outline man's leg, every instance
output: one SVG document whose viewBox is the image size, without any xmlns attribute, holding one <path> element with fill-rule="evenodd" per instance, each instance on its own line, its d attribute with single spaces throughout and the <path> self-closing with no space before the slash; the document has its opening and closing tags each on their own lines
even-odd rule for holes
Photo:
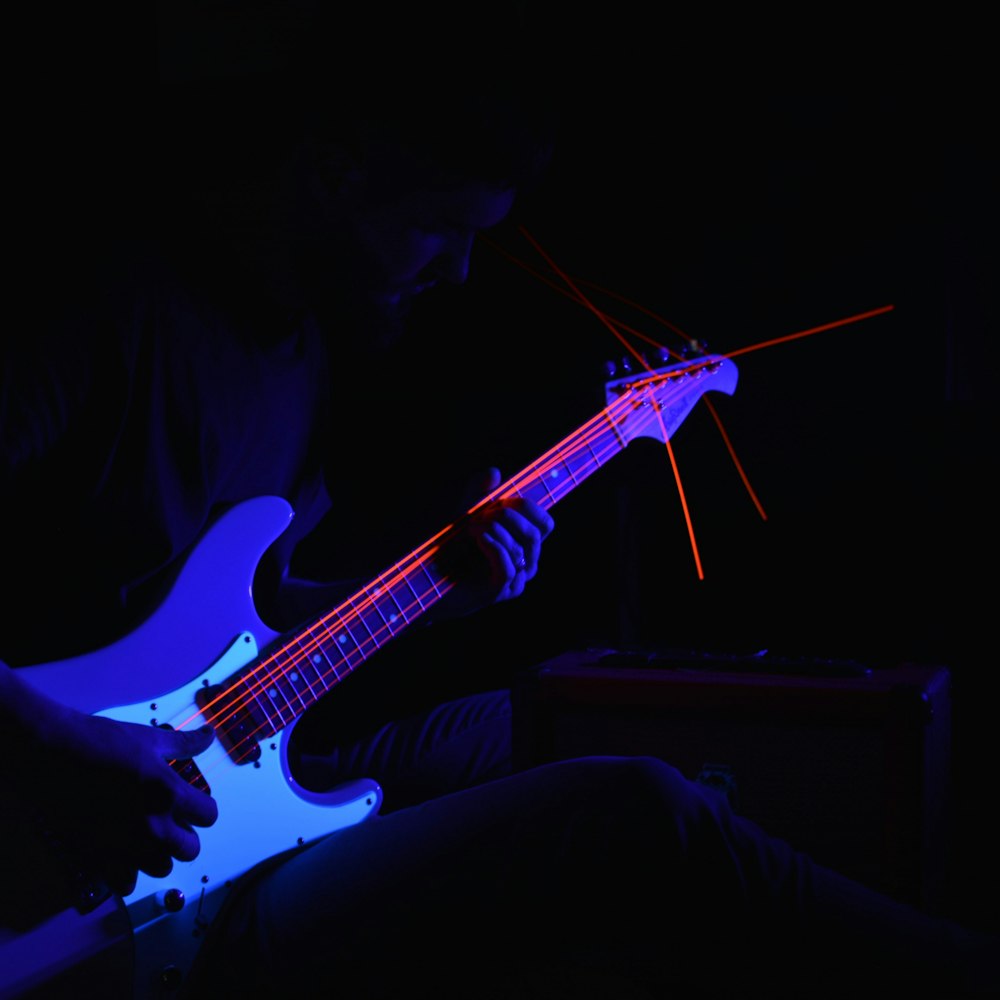
<svg viewBox="0 0 1000 1000">
<path fill-rule="evenodd" d="M 329 836 L 249 881 L 212 942 L 211 962 L 238 991 L 328 987 L 337 1000 L 477 996 L 478 984 L 517 979 L 561 964 L 649 984 L 667 995 L 677 988 L 713 996 L 834 996 L 846 989 L 897 989 L 914 996 L 979 996 L 962 975 L 985 974 L 987 953 L 960 932 L 826 871 L 731 812 L 724 797 L 652 758 L 590 758 L 547 765 L 381 816 Z"/>
</svg>

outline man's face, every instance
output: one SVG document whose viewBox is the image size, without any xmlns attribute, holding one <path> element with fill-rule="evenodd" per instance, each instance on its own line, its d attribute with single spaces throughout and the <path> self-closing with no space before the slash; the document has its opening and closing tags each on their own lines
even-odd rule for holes
<svg viewBox="0 0 1000 1000">
<path fill-rule="evenodd" d="M 361 162 L 328 173 L 320 166 L 305 186 L 314 194 L 302 223 L 307 247 L 306 279 L 318 307 L 346 305 L 366 329 L 372 346 L 393 340 L 401 332 L 401 322 L 417 298 L 442 282 L 463 283 L 467 277 L 473 243 L 477 233 L 497 225 L 511 212 L 516 192 L 481 181 L 467 180 L 457 183 L 417 183 L 421 167 L 397 147 L 371 148 Z"/>
<path fill-rule="evenodd" d="M 363 198 L 351 205 L 348 218 L 364 259 L 364 269 L 358 276 L 361 294 L 378 315 L 389 320 L 399 319 L 406 315 L 416 297 L 443 282 L 459 284 L 466 280 L 475 235 L 500 223 L 510 212 L 514 199 L 513 190 L 500 190 L 480 182 L 469 182 L 458 188 L 445 191 L 414 191 L 387 202 L 371 202 Z"/>
</svg>

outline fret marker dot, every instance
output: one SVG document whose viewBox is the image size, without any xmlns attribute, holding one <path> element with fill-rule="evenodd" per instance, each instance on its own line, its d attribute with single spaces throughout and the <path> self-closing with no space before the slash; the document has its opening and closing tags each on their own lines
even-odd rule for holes
<svg viewBox="0 0 1000 1000">
<path fill-rule="evenodd" d="M 550 473 L 550 478 L 557 479 L 560 475 L 559 471 L 554 469 Z"/>
<path fill-rule="evenodd" d="M 389 614 L 389 621 L 394 623 L 397 620 L 398 616 L 395 612 Z"/>
<path fill-rule="evenodd" d="M 272 687 L 268 692 L 269 696 L 273 699 L 277 698 L 278 692 L 276 688 Z"/>
<path fill-rule="evenodd" d="M 313 662 L 318 664 L 322 662 L 322 658 L 320 654 L 316 653 L 318 654 L 314 654 L 313 659 L 312 657 Z"/>
<path fill-rule="evenodd" d="M 347 635 L 343 633 L 338 636 L 338 642 L 344 645 L 347 641 Z"/>
<path fill-rule="evenodd" d="M 297 671 L 293 671 L 289 674 L 291 681 L 296 682 L 300 679 Z"/>
</svg>

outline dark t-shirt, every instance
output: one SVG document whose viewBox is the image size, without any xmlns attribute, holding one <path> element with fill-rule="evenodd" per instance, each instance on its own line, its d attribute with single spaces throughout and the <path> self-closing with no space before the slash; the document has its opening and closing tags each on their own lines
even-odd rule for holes
<svg viewBox="0 0 1000 1000">
<path fill-rule="evenodd" d="M 210 524 L 231 505 L 259 495 L 283 496 L 297 513 L 260 566 L 279 566 L 330 506 L 322 476 L 321 447 L 329 366 L 321 333 L 308 317 L 237 314 L 204 297 L 158 257 L 131 252 L 36 306 L 46 314 L 44 325 L 9 329 L 4 336 L 0 428 L 0 487 L 3 533 L 0 657 L 13 664 L 43 662 L 98 648 L 134 628 L 163 599 L 179 562 Z"/>
</svg>

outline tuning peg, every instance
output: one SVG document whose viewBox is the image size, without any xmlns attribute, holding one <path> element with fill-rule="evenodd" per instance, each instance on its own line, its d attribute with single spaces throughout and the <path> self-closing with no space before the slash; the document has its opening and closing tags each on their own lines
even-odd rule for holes
<svg viewBox="0 0 1000 1000">
<path fill-rule="evenodd" d="M 667 347 L 659 346 L 645 350 L 640 361 L 631 355 L 622 357 L 617 361 L 608 360 L 604 364 L 605 380 L 627 377 L 637 371 L 640 366 L 650 369 L 658 369 L 674 363 L 679 359 L 688 359 L 704 353 L 704 345 L 695 340 L 689 340 L 687 346 L 680 352 L 672 352 Z"/>
<path fill-rule="evenodd" d="M 623 357 L 617 362 L 609 360 L 605 362 L 605 375 L 606 379 L 614 379 L 629 376 L 633 371 L 633 360 L 629 357 Z"/>
</svg>

